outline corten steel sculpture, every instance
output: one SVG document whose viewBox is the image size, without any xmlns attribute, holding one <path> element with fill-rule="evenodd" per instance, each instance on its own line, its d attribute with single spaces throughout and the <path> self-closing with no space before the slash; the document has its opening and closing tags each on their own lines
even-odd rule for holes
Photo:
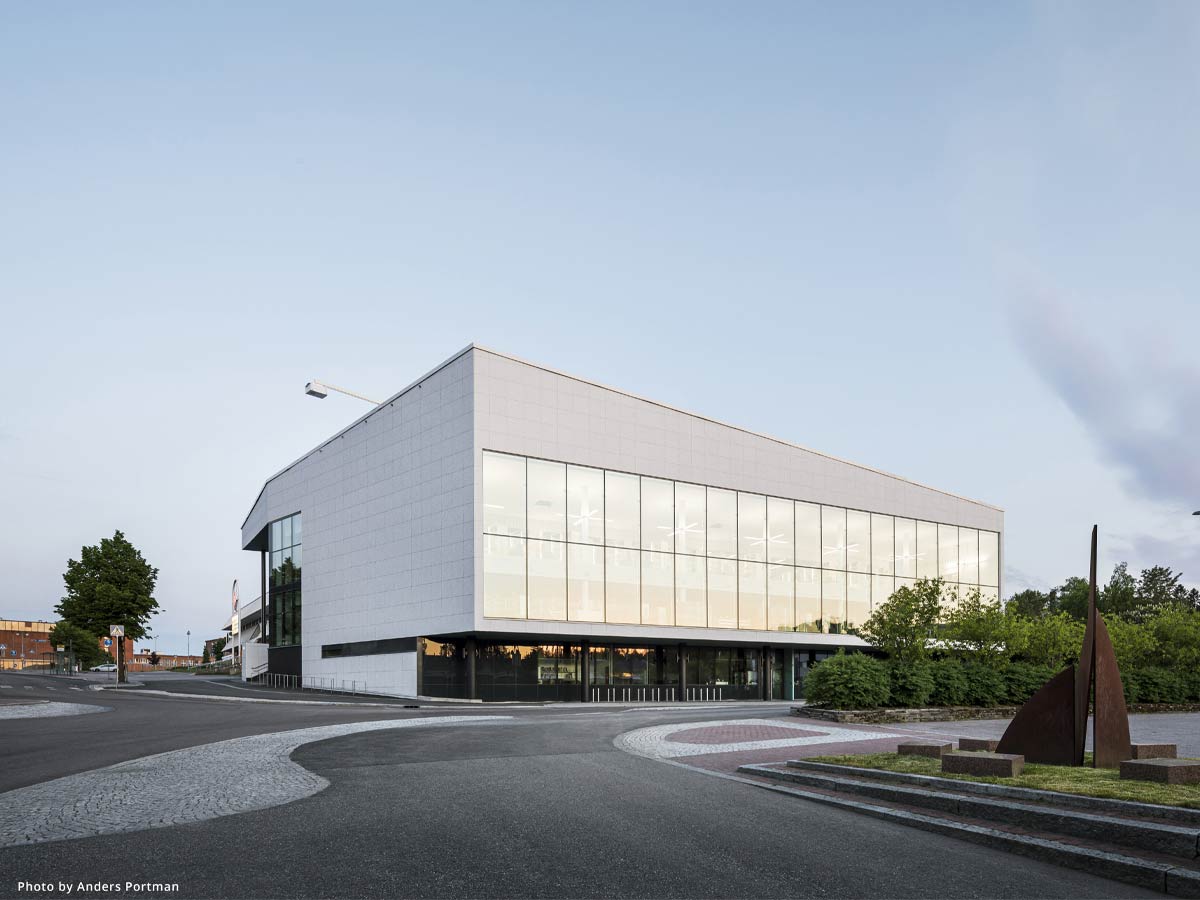
<svg viewBox="0 0 1200 900">
<path fill-rule="evenodd" d="M 1052 678 L 1025 703 L 1007 729 L 997 748 L 997 752 L 1023 754 L 1028 762 L 1083 766 L 1087 722 L 1094 689 L 1094 743 L 1093 766 L 1104 768 L 1116 768 L 1131 756 L 1128 716 L 1120 675 L 1108 631 L 1096 608 L 1096 586 L 1097 529 L 1095 525 L 1092 532 L 1087 620 L 1079 666 L 1069 666 Z"/>
</svg>

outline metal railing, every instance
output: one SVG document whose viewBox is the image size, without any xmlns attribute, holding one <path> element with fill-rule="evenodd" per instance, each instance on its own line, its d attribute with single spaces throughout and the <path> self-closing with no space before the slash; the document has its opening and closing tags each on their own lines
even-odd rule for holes
<svg viewBox="0 0 1200 900">
<path fill-rule="evenodd" d="M 363 694 L 369 692 L 366 681 L 350 680 L 342 680 L 317 676 L 301 676 L 273 673 L 264 673 L 251 679 L 252 683 L 274 688 L 300 690 L 328 693 Z"/>
<path fill-rule="evenodd" d="M 677 688 L 673 686 L 592 686 L 592 702 L 674 702 L 677 698 Z"/>
<path fill-rule="evenodd" d="M 723 688 L 720 686 L 691 686 L 686 689 L 687 700 L 696 702 L 719 701 L 723 700 Z"/>
</svg>

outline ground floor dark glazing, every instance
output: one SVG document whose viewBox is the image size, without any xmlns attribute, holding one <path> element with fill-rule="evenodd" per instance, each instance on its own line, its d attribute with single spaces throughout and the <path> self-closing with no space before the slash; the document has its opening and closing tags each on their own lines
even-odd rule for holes
<svg viewBox="0 0 1200 900">
<path fill-rule="evenodd" d="M 583 701 L 637 699 L 677 700 L 686 699 L 795 699 L 803 696 L 803 682 L 811 665 L 831 654 L 830 649 L 662 644 L 572 643 L 502 643 L 495 640 L 457 638 L 425 638 L 418 641 L 418 693 L 427 696 L 493 701 L 532 700 Z"/>
</svg>

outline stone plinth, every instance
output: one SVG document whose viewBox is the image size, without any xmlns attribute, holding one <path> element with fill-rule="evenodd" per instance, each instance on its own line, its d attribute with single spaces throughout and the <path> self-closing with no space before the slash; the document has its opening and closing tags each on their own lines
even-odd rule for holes
<svg viewBox="0 0 1200 900">
<path fill-rule="evenodd" d="M 1013 777 L 1022 773 L 1025 760 L 1022 754 L 1002 754 L 990 752 L 967 752 L 958 751 L 945 753 L 941 758 L 943 773 L 964 774 L 982 776 Z"/>
<path fill-rule="evenodd" d="M 1120 779 L 1141 780 L 1169 784 L 1189 784 L 1200 783 L 1200 761 L 1163 758 L 1128 760 L 1120 764 Z"/>
<path fill-rule="evenodd" d="M 999 739 L 969 738 L 960 738 L 958 742 L 958 749 L 964 751 L 978 751 L 995 752 L 999 743 Z"/>
<path fill-rule="evenodd" d="M 916 755 L 934 758 L 939 758 L 944 754 L 953 750 L 952 744 L 948 743 L 926 742 L 909 742 L 899 744 L 897 752 L 901 755 Z"/>
<path fill-rule="evenodd" d="M 1132 759 L 1136 760 L 1159 759 L 1175 759 L 1177 755 L 1177 745 L 1173 744 L 1131 744 Z"/>
</svg>

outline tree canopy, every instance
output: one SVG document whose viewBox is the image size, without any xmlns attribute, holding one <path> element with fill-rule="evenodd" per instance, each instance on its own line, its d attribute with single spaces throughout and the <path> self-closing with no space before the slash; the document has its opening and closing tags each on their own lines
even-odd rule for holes
<svg viewBox="0 0 1200 900">
<path fill-rule="evenodd" d="M 68 647 L 81 667 L 87 668 L 104 663 L 114 662 L 112 656 L 99 645 L 99 636 L 92 633 L 66 620 L 58 622 L 51 630 L 50 638 L 53 644 Z"/>
<path fill-rule="evenodd" d="M 925 659 L 929 654 L 929 641 L 933 636 L 940 614 L 940 600 L 944 583 L 939 579 L 930 580 L 922 579 L 912 586 L 903 586 L 894 592 L 889 599 L 876 608 L 868 619 L 856 631 L 861 638 L 894 659 L 908 662 Z"/>
<path fill-rule="evenodd" d="M 83 546 L 79 560 L 70 559 L 63 577 L 67 592 L 56 607 L 56 611 L 63 620 L 95 636 L 107 635 L 111 624 L 124 625 L 127 638 L 139 640 L 145 637 L 147 624 L 159 607 L 154 595 L 158 572 L 126 538 L 118 529 L 111 538 L 102 539 L 97 546 Z"/>
</svg>

